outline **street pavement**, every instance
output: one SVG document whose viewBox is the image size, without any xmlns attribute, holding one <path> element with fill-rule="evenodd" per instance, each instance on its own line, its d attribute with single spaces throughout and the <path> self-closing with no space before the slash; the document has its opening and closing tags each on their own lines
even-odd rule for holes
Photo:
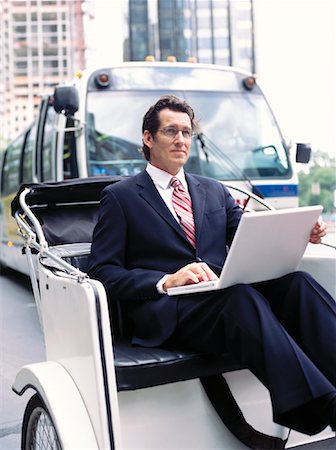
<svg viewBox="0 0 336 450">
<path fill-rule="evenodd" d="M 26 403 L 32 394 L 31 389 L 20 397 L 12 391 L 12 385 L 19 368 L 26 364 L 45 360 L 45 354 L 43 338 L 38 318 L 29 278 L 8 270 L 0 274 L 0 392 L 0 450 L 18 450 L 20 446 L 21 423 Z"/>
</svg>

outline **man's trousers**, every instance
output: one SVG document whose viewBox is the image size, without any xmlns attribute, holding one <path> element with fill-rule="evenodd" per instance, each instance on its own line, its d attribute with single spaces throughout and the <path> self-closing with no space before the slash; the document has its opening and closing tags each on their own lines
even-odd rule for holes
<svg viewBox="0 0 336 450">
<path fill-rule="evenodd" d="M 178 297 L 178 326 L 166 344 L 208 353 L 221 353 L 228 352 L 255 375 L 268 389 L 272 400 L 274 420 L 279 423 L 288 427 L 307 434 L 317 433 L 328 425 L 327 419 L 320 414 L 318 406 L 321 398 L 336 396 L 336 302 L 308 273 L 296 272 L 277 279 L 252 285 L 240 284 L 218 291 L 182 296 Z"/>
</svg>

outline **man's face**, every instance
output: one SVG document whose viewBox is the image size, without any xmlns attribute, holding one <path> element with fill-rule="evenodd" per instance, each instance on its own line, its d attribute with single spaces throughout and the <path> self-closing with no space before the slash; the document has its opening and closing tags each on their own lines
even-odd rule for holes
<svg viewBox="0 0 336 450">
<path fill-rule="evenodd" d="M 159 119 L 160 125 L 158 130 L 154 137 L 148 130 L 144 130 L 143 138 L 144 142 L 150 149 L 150 163 L 154 166 L 175 176 L 181 168 L 186 162 L 189 156 L 189 152 L 191 143 L 191 139 L 185 138 L 182 133 L 187 131 L 191 132 L 191 120 L 187 113 L 179 112 L 165 108 L 159 112 Z M 174 128 L 179 131 L 174 137 L 167 136 L 167 132 L 171 134 L 171 128 Z"/>
</svg>

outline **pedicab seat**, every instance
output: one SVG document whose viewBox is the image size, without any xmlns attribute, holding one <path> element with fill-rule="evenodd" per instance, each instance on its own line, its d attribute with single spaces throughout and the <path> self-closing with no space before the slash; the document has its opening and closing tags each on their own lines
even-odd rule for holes
<svg viewBox="0 0 336 450">
<path fill-rule="evenodd" d="M 130 339 L 118 338 L 115 342 L 115 360 L 118 390 L 132 390 L 179 381 L 183 381 L 196 378 L 202 378 L 208 376 L 240 369 L 240 365 L 228 354 L 224 354 L 220 356 L 214 355 L 207 355 L 194 352 L 160 348 L 148 348 L 132 346 Z"/>
<path fill-rule="evenodd" d="M 162 348 L 160 347 L 150 348 L 131 345 L 131 338 L 125 334 L 125 324 L 119 322 L 125 320 L 120 313 L 120 308 L 119 313 L 115 313 L 111 319 L 114 339 L 114 354 L 118 391 L 132 390 L 174 382 L 203 377 L 235 370 L 241 368 L 237 362 L 227 353 L 220 356 L 200 354 L 196 352 Z M 53 253 L 67 262 L 85 272 L 88 267 L 88 261 L 91 243 L 76 243 L 56 246 L 49 248 Z M 57 263 L 46 256 L 42 261 L 44 265 L 56 270 L 61 268 Z"/>
</svg>

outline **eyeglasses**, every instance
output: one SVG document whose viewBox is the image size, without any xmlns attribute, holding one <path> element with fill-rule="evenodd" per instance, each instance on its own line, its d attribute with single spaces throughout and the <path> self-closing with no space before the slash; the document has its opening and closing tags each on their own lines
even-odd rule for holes
<svg viewBox="0 0 336 450">
<path fill-rule="evenodd" d="M 165 128 L 158 130 L 160 131 L 166 136 L 172 139 L 176 137 L 176 135 L 180 132 L 182 132 L 183 138 L 187 140 L 191 140 L 192 137 L 196 135 L 195 134 L 192 130 L 187 128 L 188 129 L 178 130 L 177 128 L 173 127 L 165 127 Z"/>
</svg>

